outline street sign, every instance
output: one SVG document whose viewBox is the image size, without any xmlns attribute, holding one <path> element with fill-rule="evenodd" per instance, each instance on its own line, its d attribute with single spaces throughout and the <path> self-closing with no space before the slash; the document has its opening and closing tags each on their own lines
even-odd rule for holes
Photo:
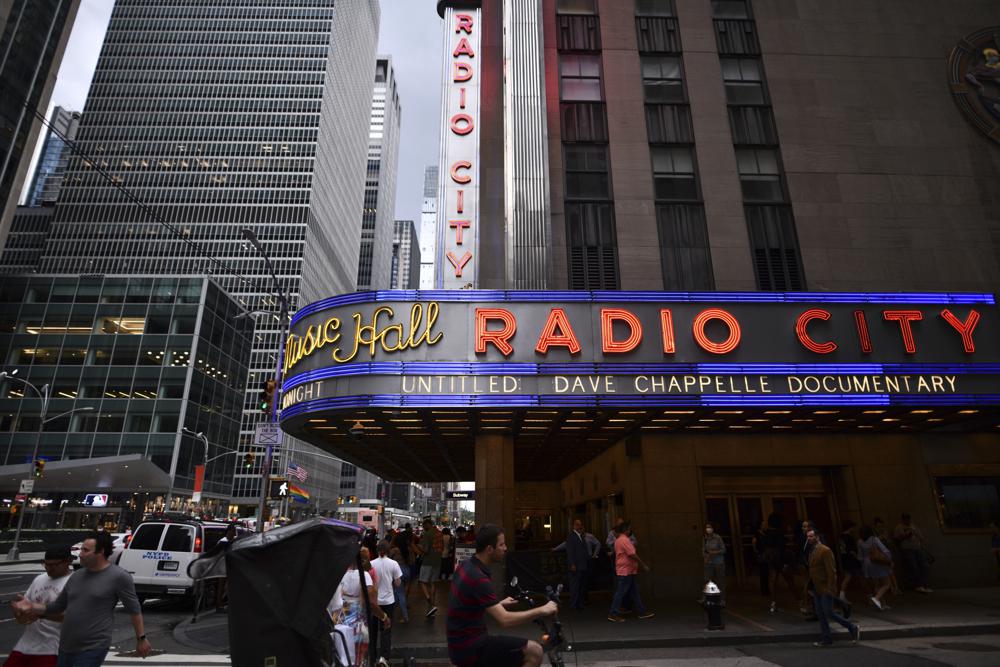
<svg viewBox="0 0 1000 667">
<path fill-rule="evenodd" d="M 470 558 L 475 555 L 476 551 L 475 545 L 469 545 L 464 544 L 455 546 L 455 564 L 457 565 Z"/>
<path fill-rule="evenodd" d="M 202 492 L 200 491 L 194 491 L 192 494 L 192 502 L 195 503 L 199 503 L 201 502 L 201 498 Z"/>
<path fill-rule="evenodd" d="M 27 494 L 17 494 L 15 497 L 15 503 L 22 503 L 26 502 L 27 498 Z"/>
<path fill-rule="evenodd" d="M 287 480 L 282 478 L 272 478 L 270 481 L 268 497 L 271 499 L 283 499 L 288 497 L 289 492 Z"/>
<path fill-rule="evenodd" d="M 445 499 L 450 500 L 474 500 L 475 496 L 475 490 L 461 490 L 459 491 L 445 491 Z"/>
<path fill-rule="evenodd" d="M 276 424 L 267 422 L 256 425 L 256 430 L 254 444 L 258 446 L 265 447 L 270 446 L 275 448 L 280 446 L 282 437 L 281 431 Z"/>
<path fill-rule="evenodd" d="M 35 481 L 34 479 L 23 479 L 20 483 L 19 494 L 29 494 L 33 492 L 34 485 Z"/>
</svg>

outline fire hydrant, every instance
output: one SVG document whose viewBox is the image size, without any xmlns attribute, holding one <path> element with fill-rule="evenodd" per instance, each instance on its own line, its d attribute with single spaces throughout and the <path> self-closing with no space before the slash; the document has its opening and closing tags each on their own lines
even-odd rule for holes
<svg viewBox="0 0 1000 667">
<path fill-rule="evenodd" d="M 714 582 L 710 581 L 705 585 L 703 592 L 703 600 L 702 605 L 706 612 L 708 619 L 706 629 L 712 631 L 725 629 L 725 624 L 722 615 L 723 604 L 721 591 Z"/>
</svg>

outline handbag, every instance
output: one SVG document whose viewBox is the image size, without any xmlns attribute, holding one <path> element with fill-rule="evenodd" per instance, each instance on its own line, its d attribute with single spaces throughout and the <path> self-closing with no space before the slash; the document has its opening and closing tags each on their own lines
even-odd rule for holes
<svg viewBox="0 0 1000 667">
<path fill-rule="evenodd" d="M 882 550 L 878 548 L 878 542 L 873 542 L 869 550 L 869 559 L 873 564 L 880 565 L 889 566 L 893 563 L 890 558 L 886 556 Z"/>
</svg>

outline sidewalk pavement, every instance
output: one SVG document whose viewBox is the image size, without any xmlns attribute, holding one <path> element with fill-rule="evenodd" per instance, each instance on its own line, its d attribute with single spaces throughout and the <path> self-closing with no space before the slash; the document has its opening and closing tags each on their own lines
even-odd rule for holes
<svg viewBox="0 0 1000 667">
<path fill-rule="evenodd" d="M 44 572 L 43 559 L 44 561 L 44 552 L 30 552 L 26 553 L 20 553 L 18 561 L 9 561 L 6 554 L 0 555 L 0 573 L 12 574 L 19 573 L 40 573 Z"/>
<path fill-rule="evenodd" d="M 788 642 L 810 642 L 818 640 L 818 623 L 805 620 L 787 591 L 782 590 L 778 597 L 779 609 L 770 614 L 765 598 L 747 593 L 733 593 L 728 600 L 725 613 L 726 629 L 721 631 L 706 631 L 706 614 L 693 597 L 688 601 L 673 599 L 648 605 L 657 614 L 653 619 L 640 620 L 631 615 L 623 624 L 606 620 L 610 596 L 606 593 L 592 593 L 590 606 L 581 611 L 567 609 L 560 614 L 567 637 L 577 651 L 619 649 L 714 646 Z M 1000 633 L 1000 588 L 996 586 L 978 589 L 969 588 L 940 590 L 926 596 L 911 591 L 897 598 L 889 598 L 892 610 L 880 612 L 863 602 L 863 596 L 859 590 L 848 596 L 854 603 L 853 621 L 859 623 L 863 631 L 862 640 L 935 635 L 940 636 Z M 411 596 L 411 621 L 405 624 L 394 618 L 393 643 L 396 654 L 426 659 L 442 658 L 447 655 L 445 632 L 446 607 L 442 606 L 434 619 L 425 619 L 426 604 L 415 590 Z M 195 649 L 220 653 L 228 651 L 228 616 L 224 614 L 205 614 L 193 626 L 188 618 L 175 628 L 174 637 L 180 643 Z M 538 640 L 540 630 L 537 626 L 529 624 L 501 632 Z M 834 623 L 835 640 L 847 640 L 847 633 Z M 500 629 L 490 623 L 490 633 L 501 633 Z"/>
</svg>

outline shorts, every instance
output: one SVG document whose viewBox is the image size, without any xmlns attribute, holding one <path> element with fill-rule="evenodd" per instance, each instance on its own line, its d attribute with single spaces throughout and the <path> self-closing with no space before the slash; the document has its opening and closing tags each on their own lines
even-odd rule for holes
<svg viewBox="0 0 1000 667">
<path fill-rule="evenodd" d="M 478 647 L 462 653 L 450 655 L 452 664 L 462 667 L 520 667 L 524 660 L 524 650 L 528 640 L 523 638 L 499 635 L 486 637 Z"/>
<path fill-rule="evenodd" d="M 56 667 L 57 663 L 57 655 L 29 655 L 16 651 L 12 651 L 3 664 L 6 667 Z"/>
<path fill-rule="evenodd" d="M 487 637 L 486 641 L 481 645 L 477 653 L 477 659 L 475 664 L 479 667 L 520 667 L 524 660 L 524 649 L 528 640 L 523 638 L 499 635 Z"/>
<path fill-rule="evenodd" d="M 440 569 L 440 565 L 422 565 L 419 571 L 418 581 L 424 583 L 430 583 L 439 579 Z"/>
</svg>

